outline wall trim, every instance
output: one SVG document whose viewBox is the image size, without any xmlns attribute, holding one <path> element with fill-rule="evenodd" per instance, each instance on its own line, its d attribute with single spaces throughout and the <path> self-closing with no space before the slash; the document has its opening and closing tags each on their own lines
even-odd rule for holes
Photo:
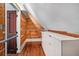
<svg viewBox="0 0 79 59">
<path fill-rule="evenodd" d="M 18 34 L 17 41 L 17 49 L 18 47 L 17 53 L 21 52 L 20 51 L 20 18 L 21 12 L 20 9 L 17 13 L 18 17 L 17 18 L 17 24 L 16 22 L 17 28 L 17 33 L 18 31 L 17 36 Z"/>
</svg>

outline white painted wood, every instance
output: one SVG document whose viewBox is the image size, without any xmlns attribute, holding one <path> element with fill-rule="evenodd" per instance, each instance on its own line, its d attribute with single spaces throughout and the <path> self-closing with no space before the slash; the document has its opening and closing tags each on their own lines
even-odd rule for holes
<svg viewBox="0 0 79 59">
<path fill-rule="evenodd" d="M 41 38 L 34 38 L 32 39 L 26 39 L 27 42 L 41 42 Z"/>
<path fill-rule="evenodd" d="M 43 35 L 42 41 L 42 45 L 46 55 L 49 56 L 53 56 L 51 55 L 56 56 L 58 55 L 59 57 L 61 54 L 61 42 L 60 44 L 61 41 L 54 38 L 53 39 L 53 35 L 52 34 L 52 38 L 50 34 L 52 33 L 46 32 L 42 32 L 42 37 Z"/>
<path fill-rule="evenodd" d="M 63 44 L 62 49 L 63 47 L 62 53 L 63 51 L 63 56 L 79 56 L 79 40 L 74 40 L 76 41 L 72 40 L 73 41 L 69 40 L 71 41 L 62 41 L 62 46 Z"/>
<path fill-rule="evenodd" d="M 17 22 L 16 20 L 17 24 L 16 22 L 17 27 L 16 25 L 17 36 L 18 34 L 17 41 L 17 49 L 18 47 L 17 53 L 20 53 L 20 49 L 21 51 L 20 46 L 21 48 L 20 43 L 20 20 L 21 16 L 20 18 L 21 13 L 20 9 L 18 12 L 17 10 Z"/>
<path fill-rule="evenodd" d="M 7 40 L 7 7 L 5 3 L 5 40 Z M 5 42 L 5 56 L 7 56 L 7 42 Z"/>
<path fill-rule="evenodd" d="M 74 38 L 67 36 L 55 33 L 49 32 L 42 32 L 42 46 L 44 51 L 47 57 L 48 56 L 79 56 L 79 39 L 78 41 L 79 38 Z"/>
<path fill-rule="evenodd" d="M 50 49 L 50 53 L 52 51 L 51 55 L 57 56 L 61 56 L 61 40 L 57 40 L 56 38 L 51 38 L 50 36 L 50 42 L 48 42 L 48 46 L 49 44 L 51 51 Z"/>
</svg>

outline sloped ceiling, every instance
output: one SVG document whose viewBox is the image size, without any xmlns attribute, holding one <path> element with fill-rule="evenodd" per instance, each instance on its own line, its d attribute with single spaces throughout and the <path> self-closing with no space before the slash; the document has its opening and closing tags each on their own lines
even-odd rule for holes
<svg viewBox="0 0 79 59">
<path fill-rule="evenodd" d="M 41 24 L 47 29 L 52 29 L 65 31 L 74 32 L 79 32 L 79 4 L 77 3 L 73 3 L 75 4 L 71 3 L 67 4 L 69 3 L 62 3 L 64 4 L 60 3 L 31 3 L 29 4 L 24 4 L 25 7 L 26 5 L 26 7 L 31 14 L 32 12 L 32 15 L 36 17 L 40 23 Z"/>
</svg>

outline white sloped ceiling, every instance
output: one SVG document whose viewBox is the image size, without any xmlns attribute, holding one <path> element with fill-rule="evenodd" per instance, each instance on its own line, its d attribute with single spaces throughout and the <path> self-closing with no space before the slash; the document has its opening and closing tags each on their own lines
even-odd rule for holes
<svg viewBox="0 0 79 59">
<path fill-rule="evenodd" d="M 42 23 L 43 27 L 44 25 L 46 29 L 48 28 L 49 29 L 53 29 L 65 31 L 74 32 L 79 32 L 79 4 L 77 3 L 73 3 L 75 4 L 71 3 L 67 4 L 69 3 L 62 3 L 64 4 L 60 3 L 31 3 L 29 4 L 25 4 L 26 8 L 30 11 L 29 12 L 33 13 L 36 18 L 37 16 L 37 18 L 41 25 Z"/>
</svg>

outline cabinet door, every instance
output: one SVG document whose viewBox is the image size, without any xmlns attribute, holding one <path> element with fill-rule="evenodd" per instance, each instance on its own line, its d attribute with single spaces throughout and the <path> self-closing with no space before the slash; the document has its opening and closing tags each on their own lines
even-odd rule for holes
<svg viewBox="0 0 79 59">
<path fill-rule="evenodd" d="M 42 32 L 42 45 L 45 55 L 49 55 L 48 54 L 49 49 L 48 51 L 48 45 L 49 37 L 47 32 Z"/>
<path fill-rule="evenodd" d="M 50 42 L 48 42 L 48 46 L 49 45 L 52 52 L 51 51 L 51 55 L 56 56 L 61 56 L 61 41 L 56 37 L 50 37 Z"/>
<path fill-rule="evenodd" d="M 54 55 L 53 54 L 52 43 L 51 42 L 52 38 L 50 38 L 50 36 L 48 32 L 43 32 L 42 35 L 42 46 L 45 53 L 45 55 L 50 56 Z"/>
<path fill-rule="evenodd" d="M 50 33 L 46 34 L 48 33 L 43 33 L 44 35 L 43 34 L 42 44 L 44 51 L 47 56 L 60 56 L 61 54 L 61 41 L 58 39 L 56 38 L 58 37 L 54 37 L 54 35 Z"/>
</svg>

